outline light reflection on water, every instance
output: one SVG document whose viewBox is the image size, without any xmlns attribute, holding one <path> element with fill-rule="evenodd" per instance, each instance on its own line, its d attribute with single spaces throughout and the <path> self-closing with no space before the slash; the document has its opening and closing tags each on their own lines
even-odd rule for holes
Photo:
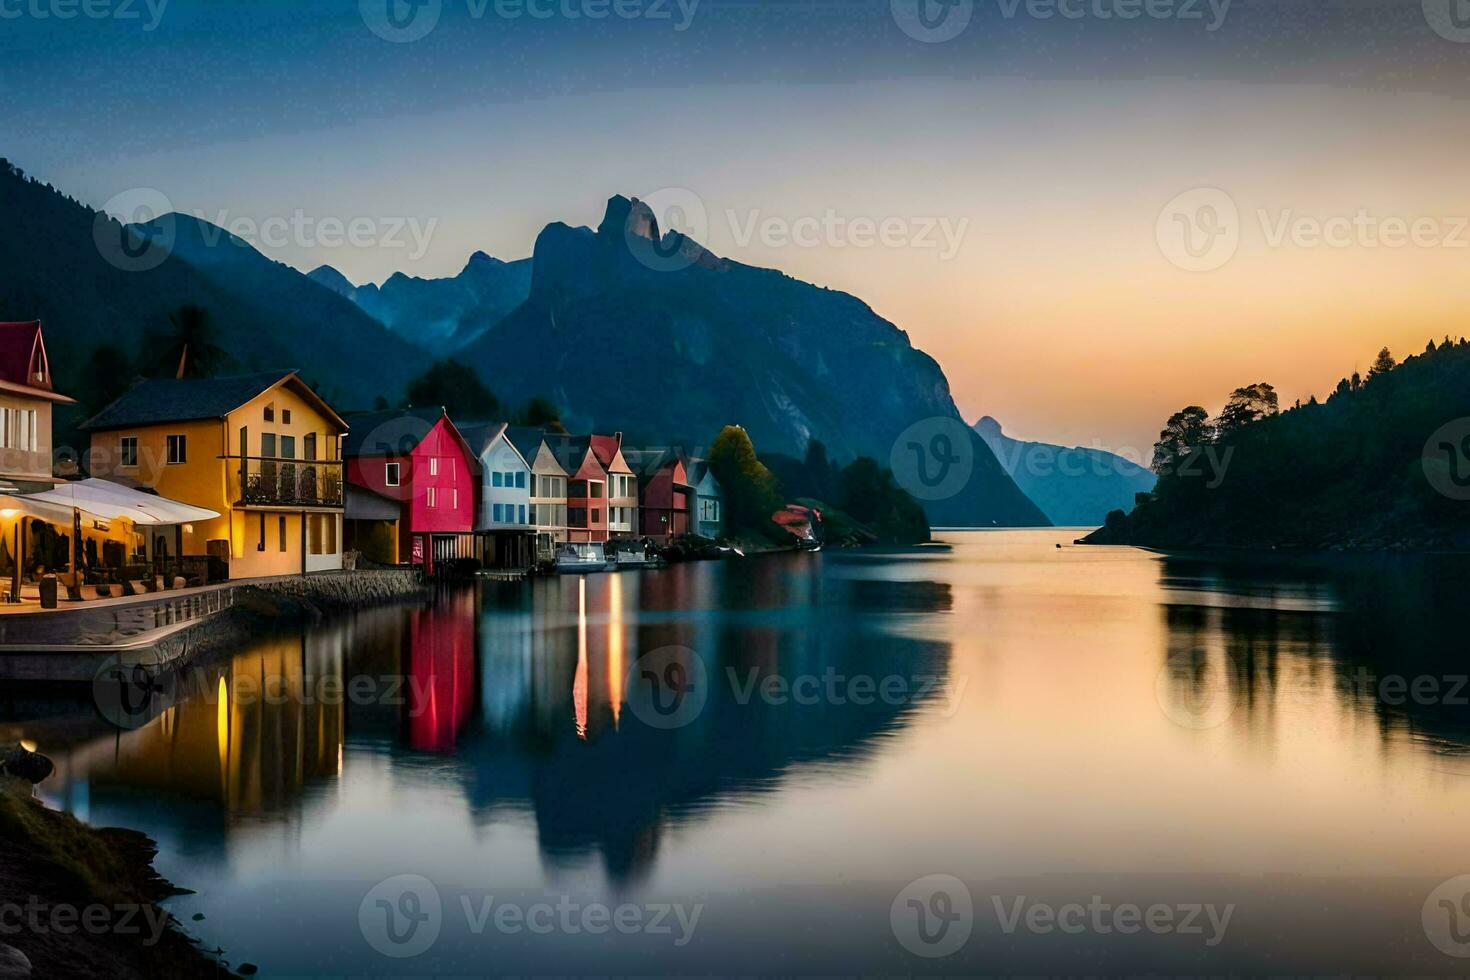
<svg viewBox="0 0 1470 980">
<path fill-rule="evenodd" d="M 1356 969 L 1445 968 L 1418 926 L 1422 897 L 1438 880 L 1470 870 L 1466 707 L 1448 703 L 1387 702 L 1376 683 L 1387 674 L 1449 678 L 1466 673 L 1453 618 L 1467 577 L 1451 559 L 1337 563 L 1168 558 L 1131 549 L 1071 547 L 1069 531 L 951 533 L 952 551 L 772 556 L 635 573 L 448 589 L 428 608 L 388 608 L 266 639 L 189 675 L 190 696 L 136 732 L 112 733 L 87 713 L 13 705 L 7 715 L 59 763 L 47 799 L 97 823 L 136 826 L 160 840 L 159 870 L 197 893 L 172 905 L 198 935 L 269 972 L 756 972 Z M 406 872 L 429 877 L 453 907 L 462 894 L 577 895 L 587 900 L 704 902 L 699 938 L 676 950 L 650 936 L 480 936 L 449 928 L 430 952 L 406 963 L 382 958 L 363 941 L 356 914 L 364 894 L 379 880 Z M 1121 901 L 1162 894 L 1239 903 L 1229 942 L 1205 950 L 1180 938 L 998 935 L 986 895 L 1088 896 L 1101 891 Z M 889 932 L 889 902 L 908 881 L 936 871 L 959 876 L 977 896 L 977 939 L 939 963 L 909 956 Z M 704 676 L 708 700 L 683 727 L 654 727 L 639 657 L 667 650 L 681 677 Z M 756 694 L 760 684 L 806 677 L 837 685 L 809 703 Z M 857 704 L 855 678 L 903 680 L 901 696 Z"/>
</svg>

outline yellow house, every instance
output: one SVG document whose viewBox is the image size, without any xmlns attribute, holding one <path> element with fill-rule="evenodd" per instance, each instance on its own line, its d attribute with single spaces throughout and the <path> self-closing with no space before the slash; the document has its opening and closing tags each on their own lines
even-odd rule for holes
<svg viewBox="0 0 1470 980">
<path fill-rule="evenodd" d="M 83 426 L 92 435 L 88 467 L 93 476 L 153 489 L 167 497 L 220 512 L 220 518 L 183 527 L 178 535 L 160 535 L 149 543 L 149 554 L 213 555 L 228 561 L 232 579 L 342 568 L 343 470 L 340 441 L 349 427 L 294 371 L 212 379 L 157 379 L 140 382 Z"/>
</svg>

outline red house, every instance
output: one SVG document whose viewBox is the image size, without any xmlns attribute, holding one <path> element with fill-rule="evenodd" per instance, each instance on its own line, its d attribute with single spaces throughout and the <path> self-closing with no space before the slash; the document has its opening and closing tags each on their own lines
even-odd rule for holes
<svg viewBox="0 0 1470 980">
<path fill-rule="evenodd" d="M 634 452 L 624 450 L 629 464 L 639 475 L 641 535 L 666 544 L 691 530 L 690 517 L 695 488 L 690 484 L 684 461 L 672 451 Z"/>
<path fill-rule="evenodd" d="M 365 525 L 381 524 L 388 513 L 396 512 L 397 518 L 391 549 L 393 561 L 424 566 L 431 575 L 444 560 L 475 557 L 474 527 L 480 465 L 465 440 L 441 408 L 396 410 L 350 416 L 344 451 L 349 488 L 346 510 L 349 546 L 360 548 L 352 538 L 370 533 Z"/>
<path fill-rule="evenodd" d="M 571 542 L 605 542 L 609 539 L 608 526 L 608 474 L 593 450 L 590 437 L 559 436 L 548 435 L 545 441 L 569 476 L 567 486 L 567 540 Z"/>
</svg>

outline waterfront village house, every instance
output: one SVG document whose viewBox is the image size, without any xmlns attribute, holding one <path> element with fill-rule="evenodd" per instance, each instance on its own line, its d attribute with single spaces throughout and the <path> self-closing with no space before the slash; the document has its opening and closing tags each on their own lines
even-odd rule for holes
<svg viewBox="0 0 1470 980">
<path fill-rule="evenodd" d="M 208 554 L 227 562 L 231 579 L 341 569 L 344 507 L 341 441 L 348 425 L 293 371 L 207 379 L 156 379 L 140 382 L 82 426 L 91 435 L 90 470 L 94 476 L 155 490 L 163 496 L 220 512 L 219 518 L 182 526 L 174 543 L 164 538 L 149 544 L 154 558 L 176 547 L 180 556 Z"/>
<path fill-rule="evenodd" d="M 686 468 L 689 484 L 693 486 L 694 501 L 692 509 L 693 532 L 704 537 L 717 540 L 724 536 L 724 499 L 723 490 L 706 460 L 692 458 L 686 461 Z"/>
<path fill-rule="evenodd" d="M 531 520 L 530 494 L 534 477 L 527 461 L 507 436 L 508 425 L 504 422 L 461 426 L 460 430 L 479 462 L 481 472 L 479 508 L 475 524 L 480 546 L 480 560 L 484 566 L 494 568 L 527 568 L 534 562 L 536 530 Z"/>
<path fill-rule="evenodd" d="M 545 560 L 554 557 L 556 546 L 567 540 L 567 496 L 568 476 L 546 439 L 546 433 L 539 428 L 511 426 L 506 429 L 506 437 L 512 442 L 522 458 L 529 463 L 532 482 L 528 498 L 530 520 L 536 535 L 536 549 L 538 558 Z"/>
<path fill-rule="evenodd" d="M 53 390 L 52 377 L 40 321 L 0 323 L 0 492 L 32 492 L 50 489 L 56 482 L 52 474 L 52 407 L 56 404 L 72 404 L 74 400 Z"/>
<path fill-rule="evenodd" d="M 393 531 L 388 554 L 375 554 L 361 547 L 364 556 L 383 563 L 420 565 L 432 575 L 445 560 L 476 557 L 474 535 L 479 469 L 474 453 L 442 408 L 393 410 L 350 416 L 351 431 L 345 441 L 348 484 L 369 493 L 352 495 L 353 503 L 377 497 L 396 503 L 398 511 L 397 527 Z M 364 527 L 372 518 L 358 509 L 349 512 L 354 545 L 364 543 Z"/>
<path fill-rule="evenodd" d="M 607 515 L 607 474 L 592 448 L 589 437 L 547 434 L 545 440 L 568 476 L 567 491 L 567 540 L 571 542 L 606 542 L 608 538 Z"/>
<path fill-rule="evenodd" d="M 593 434 L 589 438 L 591 448 L 607 475 L 607 521 L 609 538 L 637 536 L 639 526 L 637 512 L 639 497 L 638 481 L 622 454 L 623 435 L 620 431 L 610 436 Z"/>
<path fill-rule="evenodd" d="M 640 489 L 640 514 L 643 536 L 666 545 L 690 531 L 690 508 L 695 489 L 690 484 L 684 462 L 676 452 L 668 450 L 625 452 L 625 457 L 639 475 Z"/>
</svg>

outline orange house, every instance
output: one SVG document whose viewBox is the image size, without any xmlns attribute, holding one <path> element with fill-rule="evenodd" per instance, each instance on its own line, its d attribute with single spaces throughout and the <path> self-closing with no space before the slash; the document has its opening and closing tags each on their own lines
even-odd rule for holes
<svg viewBox="0 0 1470 980">
<path fill-rule="evenodd" d="M 593 450 L 589 437 L 560 436 L 548 434 L 544 439 L 563 468 L 569 475 L 567 486 L 567 540 L 571 542 L 606 542 L 609 536 L 608 527 L 607 496 L 608 474 Z"/>
</svg>

